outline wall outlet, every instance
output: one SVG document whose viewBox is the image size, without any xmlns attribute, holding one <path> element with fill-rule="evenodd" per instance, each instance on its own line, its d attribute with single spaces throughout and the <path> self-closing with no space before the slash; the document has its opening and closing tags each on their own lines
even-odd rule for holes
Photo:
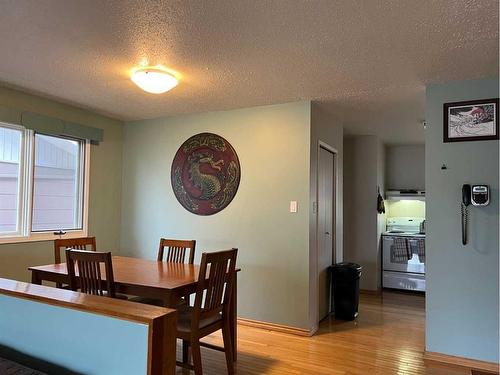
<svg viewBox="0 0 500 375">
<path fill-rule="evenodd" d="M 290 213 L 297 213 L 298 205 L 297 206 L 297 201 L 290 201 Z"/>
</svg>

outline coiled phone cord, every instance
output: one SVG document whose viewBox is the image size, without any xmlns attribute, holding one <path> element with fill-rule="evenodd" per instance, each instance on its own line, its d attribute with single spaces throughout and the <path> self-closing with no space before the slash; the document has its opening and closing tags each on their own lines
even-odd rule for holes
<svg viewBox="0 0 500 375">
<path fill-rule="evenodd" d="M 468 211 L 467 206 L 462 203 L 461 204 L 461 208 L 462 228 L 462 244 L 465 245 L 467 244 L 467 229 L 468 215 Z"/>
</svg>

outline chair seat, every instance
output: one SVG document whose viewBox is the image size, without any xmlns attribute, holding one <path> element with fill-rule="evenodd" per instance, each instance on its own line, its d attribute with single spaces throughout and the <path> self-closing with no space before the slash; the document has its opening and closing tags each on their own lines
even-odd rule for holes
<svg viewBox="0 0 500 375">
<path fill-rule="evenodd" d="M 177 310 L 178 313 L 177 328 L 178 331 L 184 333 L 189 333 L 191 330 L 191 323 L 193 312 L 193 307 L 185 305 L 180 305 Z M 208 317 L 200 320 L 199 329 L 202 329 L 207 327 L 222 320 L 222 316 L 219 312 L 219 314 Z"/>
</svg>

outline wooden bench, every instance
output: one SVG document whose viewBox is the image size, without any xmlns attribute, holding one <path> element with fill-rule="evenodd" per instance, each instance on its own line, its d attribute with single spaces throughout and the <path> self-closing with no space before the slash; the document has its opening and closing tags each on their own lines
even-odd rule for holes
<svg viewBox="0 0 500 375">
<path fill-rule="evenodd" d="M 110 374 L 117 371 L 121 374 L 173 375 L 175 371 L 176 329 L 176 310 L 92 295 L 0 278 L 0 346 L 7 347 L 31 357 L 66 368 L 74 373 Z"/>
</svg>

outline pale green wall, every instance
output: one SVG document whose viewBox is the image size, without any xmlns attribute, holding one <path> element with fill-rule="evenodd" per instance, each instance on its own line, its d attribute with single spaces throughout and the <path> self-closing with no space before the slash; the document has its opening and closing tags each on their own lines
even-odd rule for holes
<svg viewBox="0 0 500 375">
<path fill-rule="evenodd" d="M 0 105 L 33 112 L 104 129 L 104 141 L 98 146 L 91 146 L 90 184 L 89 205 L 89 233 L 96 236 L 98 247 L 103 250 L 117 251 L 119 247 L 119 231 L 120 219 L 122 163 L 122 138 L 123 124 L 119 121 L 95 114 L 78 108 L 9 89 L 0 87 Z M 22 280 L 29 280 L 28 266 L 33 265 L 50 263 L 53 259 L 53 242 L 33 242 L 16 244 L 0 245 L 0 277 Z"/>
<path fill-rule="evenodd" d="M 499 97 L 499 79 L 493 79 L 456 82 L 428 86 L 426 92 L 426 179 L 426 250 L 427 254 L 426 283 L 426 350 L 452 355 L 493 362 L 499 362 L 499 141 L 486 141 L 443 143 L 443 103 Z M 462 199 L 461 189 L 463 184 L 489 184 L 491 191 L 490 205 L 485 207 L 469 206 L 469 243 L 463 247 L 461 239 L 460 203 Z M 441 164 L 446 164 L 448 168 L 442 171 Z"/>
<path fill-rule="evenodd" d="M 310 160 L 309 169 L 310 173 L 309 190 L 310 208 L 318 201 L 318 190 L 317 186 L 318 176 L 318 155 L 320 142 L 329 147 L 331 151 L 335 151 L 335 164 L 337 177 L 335 187 L 336 202 L 335 209 L 335 226 L 334 241 L 336 249 L 336 259 L 333 261 L 340 262 L 343 260 L 343 128 L 341 122 L 331 113 L 326 111 L 317 103 L 313 102 L 311 108 L 311 124 L 310 131 L 311 135 L 310 150 Z M 318 266 L 317 262 L 318 256 L 317 242 L 318 238 L 318 214 L 311 209 L 309 211 L 309 316 L 310 320 L 309 325 L 311 331 L 315 331 L 318 325 L 319 315 Z"/>
<path fill-rule="evenodd" d="M 158 241 L 161 236 L 197 240 L 197 254 L 195 262 L 199 262 L 201 252 L 239 247 L 238 264 L 242 269 L 239 275 L 238 305 L 240 317 L 289 325 L 309 329 L 308 313 L 309 201 L 310 102 L 302 102 L 196 115 L 133 122 L 125 124 L 123 161 L 122 248 L 126 255 L 151 259 L 156 257 Z M 221 135 L 231 143 L 238 154 L 241 165 L 241 182 L 236 197 L 228 207 L 216 215 L 205 217 L 189 213 L 177 201 L 171 189 L 170 172 L 172 160 L 179 146 L 189 137 L 200 132 L 211 132 Z M 290 200 L 298 200 L 298 213 L 289 213 Z"/>
<path fill-rule="evenodd" d="M 344 197 L 344 257 L 346 261 L 357 263 L 363 267 L 359 288 L 367 290 L 378 290 L 381 285 L 380 235 L 383 230 L 385 215 L 378 214 L 376 210 L 377 188 L 384 190 L 384 161 L 383 148 L 380 140 L 377 136 L 368 135 L 364 136 L 357 136 L 346 139 L 344 143 L 344 185 L 346 193 Z"/>
<path fill-rule="evenodd" d="M 387 170 L 386 175 L 387 190 L 416 189 L 421 190 L 425 190 L 425 145 L 395 145 L 386 147 L 386 155 L 385 162 Z"/>
</svg>

